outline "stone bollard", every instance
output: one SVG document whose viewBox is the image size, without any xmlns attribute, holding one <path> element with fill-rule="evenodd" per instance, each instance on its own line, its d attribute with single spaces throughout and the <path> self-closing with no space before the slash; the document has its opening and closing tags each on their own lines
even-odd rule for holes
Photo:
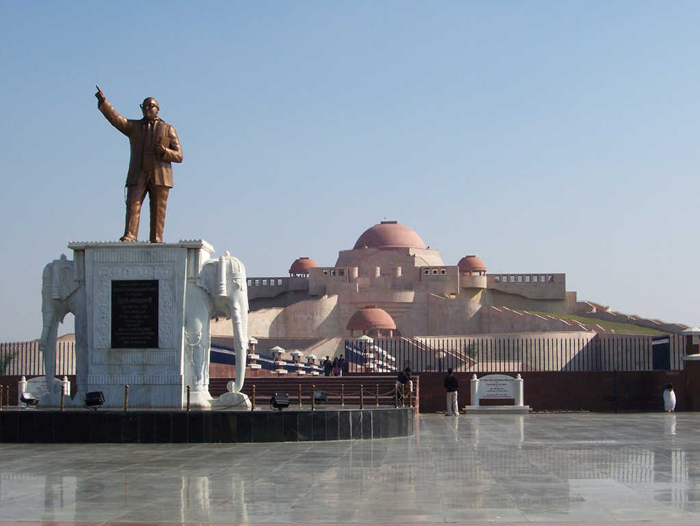
<svg viewBox="0 0 700 526">
<path fill-rule="evenodd" d="M 479 381 L 476 375 L 477 374 L 473 374 L 471 381 L 471 396 L 470 405 L 477 406 L 479 405 L 478 390 Z"/>
<path fill-rule="evenodd" d="M 295 367 L 295 373 L 298 375 L 304 375 L 307 373 L 303 370 L 303 366 L 301 360 L 303 356 L 302 352 L 298 350 L 296 350 L 289 352 L 292 356 Z"/>
<path fill-rule="evenodd" d="M 20 406 L 21 404 L 21 399 L 25 392 L 26 392 L 26 388 L 27 384 L 26 376 L 22 376 L 21 379 L 18 384 L 18 390 L 17 405 Z"/>
<path fill-rule="evenodd" d="M 520 374 L 517 375 L 515 379 L 516 384 L 515 395 L 515 406 L 524 406 L 524 382 Z"/>
</svg>

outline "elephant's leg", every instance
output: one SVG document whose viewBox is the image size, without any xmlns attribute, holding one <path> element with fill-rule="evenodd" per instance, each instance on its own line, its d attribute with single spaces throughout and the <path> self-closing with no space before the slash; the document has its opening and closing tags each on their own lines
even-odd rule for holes
<svg viewBox="0 0 700 526">
<path fill-rule="evenodd" d="M 196 391 L 201 389 L 203 377 L 202 378 L 204 359 L 204 351 L 202 343 L 201 342 L 193 348 L 193 357 L 194 379 L 194 385 Z M 201 332 L 200 337 L 201 339 Z"/>
<path fill-rule="evenodd" d="M 210 307 L 206 291 L 193 284 L 188 284 L 186 296 L 185 331 L 185 348 L 187 355 L 191 358 L 185 365 L 185 371 L 187 380 L 196 391 L 202 390 L 204 382 L 203 369 L 208 363 L 208 355 Z"/>
<path fill-rule="evenodd" d="M 187 357 L 185 364 L 185 382 L 189 385 L 197 385 L 199 378 L 199 371 L 200 367 L 198 362 L 201 362 L 201 330 L 197 319 L 190 318 L 186 321 L 184 334 L 185 342 L 185 354 Z"/>
<path fill-rule="evenodd" d="M 75 304 L 72 309 L 75 317 L 75 352 L 76 374 L 76 393 L 86 392 L 88 387 L 87 381 L 89 362 L 87 339 L 87 320 L 85 300 L 85 291 L 82 289 L 75 294 Z"/>
<path fill-rule="evenodd" d="M 44 325 L 39 346 L 43 354 L 44 365 L 46 382 L 48 393 L 54 394 L 54 379 L 56 375 L 56 349 L 57 333 L 59 321 L 54 312 L 50 313 L 44 313 Z"/>
<path fill-rule="evenodd" d="M 206 317 L 202 319 L 199 334 L 199 344 L 193 348 L 194 356 L 195 383 L 196 391 L 207 390 L 208 382 L 208 375 L 210 359 L 210 320 L 207 313 Z"/>
<path fill-rule="evenodd" d="M 211 357 L 211 333 L 210 326 L 211 320 L 207 320 L 208 322 L 205 326 L 206 329 L 203 335 L 204 353 L 204 361 L 202 371 L 202 388 L 208 392 L 209 378 L 209 372 Z"/>
</svg>

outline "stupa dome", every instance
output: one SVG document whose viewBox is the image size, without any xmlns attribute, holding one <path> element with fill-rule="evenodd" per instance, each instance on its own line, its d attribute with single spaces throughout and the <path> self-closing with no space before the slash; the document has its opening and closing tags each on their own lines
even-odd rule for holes
<svg viewBox="0 0 700 526">
<path fill-rule="evenodd" d="M 381 223 L 373 226 L 364 232 L 360 237 L 355 244 L 354 249 L 360 249 L 364 247 L 373 248 L 416 248 L 425 249 L 426 247 L 419 235 L 410 228 L 395 221 L 382 221 Z"/>
<path fill-rule="evenodd" d="M 316 262 L 312 259 L 308 257 L 300 257 L 293 262 L 289 270 L 289 274 L 294 275 L 308 275 L 310 269 L 318 266 Z"/>
<path fill-rule="evenodd" d="M 461 259 L 458 263 L 458 267 L 461 272 L 486 272 L 487 269 L 483 261 L 478 257 L 474 255 L 467 255 Z"/>
<path fill-rule="evenodd" d="M 346 326 L 346 330 L 356 330 L 367 331 L 379 329 L 383 329 L 396 330 L 396 324 L 390 315 L 382 309 L 375 307 L 363 307 L 355 312 L 350 318 Z"/>
</svg>

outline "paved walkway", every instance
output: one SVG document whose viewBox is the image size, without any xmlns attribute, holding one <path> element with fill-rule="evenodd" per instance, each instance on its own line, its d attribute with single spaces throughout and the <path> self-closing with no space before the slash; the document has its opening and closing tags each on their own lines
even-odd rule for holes
<svg viewBox="0 0 700 526">
<path fill-rule="evenodd" d="M 37 445 L 5 444 L 0 447 L 0 524 L 47 524 L 260 523 L 463 523 L 467 524 L 500 523 L 595 524 L 700 525 L 700 413 L 671 414 L 549 414 L 445 417 L 441 415 L 422 415 L 418 420 L 419 429 L 414 437 L 369 441 L 261 444 L 133 445 Z"/>
</svg>

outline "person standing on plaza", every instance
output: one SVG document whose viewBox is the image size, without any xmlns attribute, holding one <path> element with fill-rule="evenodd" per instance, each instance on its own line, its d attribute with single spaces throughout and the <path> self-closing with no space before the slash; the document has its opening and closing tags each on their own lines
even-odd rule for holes
<svg viewBox="0 0 700 526">
<path fill-rule="evenodd" d="M 332 363 L 330 360 L 329 356 L 327 356 L 323 364 L 324 371 L 324 375 L 326 376 L 330 376 L 331 375 L 332 367 Z"/>
<path fill-rule="evenodd" d="M 344 355 L 340 355 L 340 357 L 338 361 L 339 372 L 340 376 L 343 376 L 343 371 L 345 367 L 346 361 L 344 357 Z"/>
<path fill-rule="evenodd" d="M 453 370 L 450 366 L 448 369 L 448 374 L 444 380 L 444 386 L 446 390 L 446 401 L 447 405 L 446 412 L 446 416 L 459 416 L 458 405 L 458 381 L 453 374 Z"/>
<path fill-rule="evenodd" d="M 664 407 L 665 411 L 670 413 L 675 410 L 676 402 L 676 396 L 674 391 L 673 384 L 668 383 L 665 387 L 664 394 L 663 392 Z"/>
</svg>

